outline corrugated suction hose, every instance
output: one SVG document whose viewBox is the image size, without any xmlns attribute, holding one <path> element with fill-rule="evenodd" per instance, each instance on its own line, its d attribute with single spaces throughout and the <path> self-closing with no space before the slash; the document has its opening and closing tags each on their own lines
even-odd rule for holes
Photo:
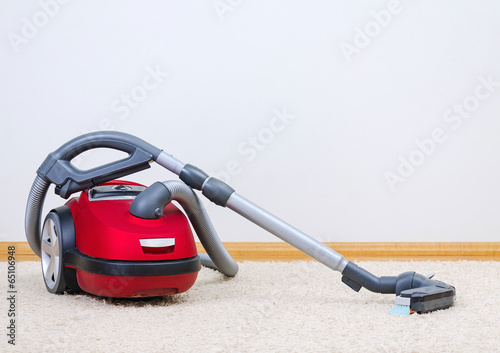
<svg viewBox="0 0 500 353">
<path fill-rule="evenodd" d="M 148 219 L 158 218 L 162 216 L 164 207 L 173 200 L 177 201 L 184 209 L 207 254 L 199 254 L 201 261 L 204 266 L 218 270 L 227 276 L 234 277 L 238 271 L 238 265 L 232 258 L 223 245 L 214 228 L 206 211 L 195 192 L 188 186 L 182 182 L 178 181 L 166 181 L 162 183 L 158 182 L 153 184 L 136 197 L 132 203 L 129 210 L 131 214 L 137 217 Z"/>
<path fill-rule="evenodd" d="M 50 185 L 50 182 L 43 179 L 39 176 L 37 176 L 30 191 L 27 204 L 25 216 L 25 230 L 28 242 L 32 250 L 37 256 L 41 257 L 41 238 L 40 233 L 42 212 L 44 200 L 48 189 Z"/>
<path fill-rule="evenodd" d="M 201 260 L 204 266 L 218 270 L 227 276 L 233 277 L 238 273 L 238 265 L 232 258 L 223 245 L 215 230 L 211 221 L 205 209 L 196 194 L 190 187 L 183 183 L 178 181 L 167 181 L 163 183 L 171 193 L 172 199 L 177 201 L 184 209 L 208 255 L 200 254 Z"/>
</svg>

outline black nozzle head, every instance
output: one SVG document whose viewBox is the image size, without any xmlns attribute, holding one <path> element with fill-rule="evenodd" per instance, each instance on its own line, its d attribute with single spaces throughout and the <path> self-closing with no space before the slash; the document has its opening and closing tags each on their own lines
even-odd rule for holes
<svg viewBox="0 0 500 353">
<path fill-rule="evenodd" d="M 425 313 L 441 309 L 445 309 L 453 305 L 456 297 L 456 291 L 454 287 L 441 281 L 430 279 L 433 277 L 427 277 L 414 272 L 406 272 L 399 275 L 396 282 L 396 295 L 410 299 L 410 310 L 420 313 Z"/>
<path fill-rule="evenodd" d="M 398 289 L 396 294 L 404 298 L 410 298 L 410 310 L 420 313 L 426 313 L 451 307 L 454 303 L 456 298 L 456 291 L 455 287 L 440 281 L 429 278 L 415 273 L 411 276 L 407 273 L 400 275 L 402 276 L 401 285 L 395 287 Z M 407 284 L 410 277 L 411 277 L 410 287 L 404 288 L 403 284 Z"/>
<path fill-rule="evenodd" d="M 371 291 L 379 293 L 394 293 L 398 296 L 410 299 L 410 310 L 422 313 L 448 308 L 454 304 L 456 294 L 455 287 L 440 281 L 431 279 L 433 276 L 426 276 L 413 272 L 407 272 L 403 273 L 398 276 L 386 276 L 378 277 L 359 267 L 350 261 L 343 271 L 342 281 L 354 290 L 358 291 L 363 287 Z"/>
</svg>

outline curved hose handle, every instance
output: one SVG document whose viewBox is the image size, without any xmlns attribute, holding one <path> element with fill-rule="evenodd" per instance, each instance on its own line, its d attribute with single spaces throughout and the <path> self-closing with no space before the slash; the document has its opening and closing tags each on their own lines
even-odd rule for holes
<svg viewBox="0 0 500 353">
<path fill-rule="evenodd" d="M 60 147 L 55 151 L 49 154 L 37 171 L 37 176 L 29 194 L 25 217 L 25 229 L 28 242 L 32 250 L 40 257 L 41 253 L 40 227 L 43 204 L 48 188 L 52 182 L 56 185 L 55 192 L 66 199 L 73 193 L 87 189 L 99 184 L 131 174 L 150 167 L 150 162 L 155 161 L 162 151 L 150 144 L 132 135 L 114 131 L 105 132 L 95 132 L 82 135 L 71 140 Z M 115 149 L 128 153 L 129 157 L 85 171 L 76 168 L 70 163 L 73 158 L 88 150 L 101 147 Z"/>
<path fill-rule="evenodd" d="M 36 173 L 43 179 L 55 184 L 57 194 L 66 199 L 72 194 L 105 182 L 131 174 L 149 167 L 149 163 L 157 158 L 161 150 L 134 136 L 120 132 L 109 131 L 105 132 L 96 132 L 83 135 L 71 140 L 60 147 L 55 151 L 49 154 Z M 101 147 L 119 150 L 130 154 L 127 158 L 120 160 L 85 171 L 75 168 L 70 161 L 75 157 L 88 150 Z"/>
</svg>

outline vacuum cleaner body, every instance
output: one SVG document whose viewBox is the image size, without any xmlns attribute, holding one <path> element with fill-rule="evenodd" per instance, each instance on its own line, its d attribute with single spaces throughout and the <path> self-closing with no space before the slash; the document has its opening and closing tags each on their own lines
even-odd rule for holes
<svg viewBox="0 0 500 353">
<path fill-rule="evenodd" d="M 72 283 L 66 283 L 67 289 L 80 290 L 99 296 L 112 297 L 138 297 L 168 295 L 181 293 L 189 289 L 194 283 L 201 265 L 197 252 L 193 235 L 187 217 L 172 203 L 165 206 L 162 216 L 156 219 L 144 219 L 133 216 L 129 211 L 133 199 L 144 190 L 145 186 L 135 183 L 123 181 L 111 181 L 81 192 L 79 197 L 70 199 L 63 207 L 52 211 L 45 221 L 46 226 L 42 234 L 46 236 L 46 241 L 51 241 L 47 228 L 51 225 L 60 228 L 59 240 L 66 248 L 60 250 L 66 279 L 74 278 Z M 49 291 L 54 290 L 51 284 L 52 278 L 46 278 L 46 284 Z M 42 255 L 43 265 L 49 266 L 49 260 Z M 57 214 L 58 220 L 54 220 L 53 212 Z M 70 213 L 64 212 L 69 207 Z M 62 229 L 63 224 L 69 225 Z"/>
<path fill-rule="evenodd" d="M 31 248 L 42 260 L 42 271 L 47 289 L 52 293 L 83 290 L 92 294 L 109 297 L 136 297 L 165 295 L 184 292 L 193 285 L 201 265 L 217 270 L 230 278 L 237 274 L 238 266 L 223 246 L 203 206 L 194 190 L 198 190 L 216 205 L 230 209 L 335 271 L 342 273 L 342 282 L 357 292 L 363 287 L 373 292 L 396 295 L 396 307 L 390 312 L 407 315 L 412 311 L 424 313 L 453 306 L 456 294 L 453 286 L 413 272 L 405 272 L 397 276 L 376 276 L 345 259 L 342 255 L 275 216 L 237 193 L 226 183 L 210 176 L 197 167 L 183 162 L 135 136 L 112 131 L 85 134 L 69 141 L 50 154 L 39 168 L 30 192 L 26 209 L 25 226 L 27 239 Z M 111 148 L 128 153 L 129 157 L 82 172 L 70 163 L 72 159 L 83 152 L 95 148 Z M 115 181 L 117 179 L 148 168 L 153 161 L 180 177 L 180 181 L 157 182 L 148 187 L 131 182 Z M 78 192 L 80 196 L 53 210 L 47 215 L 40 232 L 44 200 L 50 184 L 55 184 L 55 193 L 65 199 Z M 197 254 L 190 224 L 207 252 Z M 173 205 L 171 201 L 177 201 L 185 214 Z"/>
</svg>

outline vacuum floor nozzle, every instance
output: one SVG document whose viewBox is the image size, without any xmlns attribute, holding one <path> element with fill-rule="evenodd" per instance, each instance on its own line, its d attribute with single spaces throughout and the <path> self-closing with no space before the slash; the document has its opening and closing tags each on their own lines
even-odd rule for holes
<svg viewBox="0 0 500 353">
<path fill-rule="evenodd" d="M 454 287 L 441 282 L 435 285 L 405 290 L 401 292 L 399 296 L 396 297 L 395 307 L 389 311 L 390 314 L 403 315 L 408 315 L 411 313 L 416 312 L 421 314 L 448 308 L 454 304 L 456 291 Z"/>
<path fill-rule="evenodd" d="M 443 283 L 443 285 L 439 285 L 409 289 L 401 292 L 401 297 L 406 298 L 410 298 L 410 310 L 420 313 L 425 313 L 437 310 L 444 309 L 451 307 L 455 300 L 455 287 L 447 285 Z"/>
</svg>

